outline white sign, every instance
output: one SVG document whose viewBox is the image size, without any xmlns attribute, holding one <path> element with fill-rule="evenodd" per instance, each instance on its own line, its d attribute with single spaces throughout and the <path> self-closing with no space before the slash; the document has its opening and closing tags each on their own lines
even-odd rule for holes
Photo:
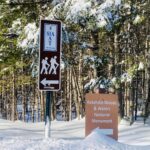
<svg viewBox="0 0 150 150">
<path fill-rule="evenodd" d="M 57 50 L 57 25 L 55 24 L 44 24 L 44 51 L 52 51 L 56 52 Z"/>
</svg>

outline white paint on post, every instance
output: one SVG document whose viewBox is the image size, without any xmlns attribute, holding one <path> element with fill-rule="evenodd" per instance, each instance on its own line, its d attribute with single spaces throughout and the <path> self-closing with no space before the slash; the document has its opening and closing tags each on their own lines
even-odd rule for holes
<svg viewBox="0 0 150 150">
<path fill-rule="evenodd" d="M 46 140 L 48 138 L 50 138 L 50 120 L 48 116 L 46 116 L 45 130 L 45 136 Z"/>
</svg>

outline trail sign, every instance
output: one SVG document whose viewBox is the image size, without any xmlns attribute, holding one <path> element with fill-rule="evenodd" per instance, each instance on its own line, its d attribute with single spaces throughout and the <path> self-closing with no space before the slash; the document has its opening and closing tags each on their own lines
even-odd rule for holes
<svg viewBox="0 0 150 150">
<path fill-rule="evenodd" d="M 107 135 L 117 140 L 118 138 L 118 96 L 115 94 L 101 94 L 89 93 L 85 95 L 86 101 L 86 115 L 85 122 L 86 122 L 85 127 L 86 137 L 93 129 L 97 128 L 100 128 L 100 130 L 102 133 Z"/>
<path fill-rule="evenodd" d="M 52 91 L 56 91 L 60 89 L 60 59 L 61 41 L 61 22 L 59 21 L 53 21 L 45 20 L 41 20 L 40 33 L 40 42 L 39 61 L 39 89 L 41 90 Z"/>
</svg>

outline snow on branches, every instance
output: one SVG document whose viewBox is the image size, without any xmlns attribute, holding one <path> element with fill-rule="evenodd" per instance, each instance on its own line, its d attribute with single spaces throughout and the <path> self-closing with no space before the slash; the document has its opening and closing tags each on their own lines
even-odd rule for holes
<svg viewBox="0 0 150 150">
<path fill-rule="evenodd" d="M 36 26 L 35 23 L 28 23 L 24 28 L 24 35 L 20 40 L 19 38 L 18 46 L 23 48 L 23 49 L 36 47 L 37 44 L 38 46 L 38 42 L 39 30 Z"/>
<path fill-rule="evenodd" d="M 64 20 L 64 22 L 74 23 L 75 24 L 79 24 L 80 26 L 88 28 L 92 30 L 96 28 L 101 28 L 106 27 L 107 30 L 111 30 L 111 29 L 113 25 L 119 18 L 118 14 L 117 13 L 119 6 L 120 4 L 121 6 L 121 0 L 107 0 L 99 2 L 100 1 L 94 0 L 67 0 L 66 2 L 58 4 L 58 5 L 54 7 L 53 11 L 50 14 L 48 18 L 53 16 L 53 18 L 65 19 Z"/>
</svg>

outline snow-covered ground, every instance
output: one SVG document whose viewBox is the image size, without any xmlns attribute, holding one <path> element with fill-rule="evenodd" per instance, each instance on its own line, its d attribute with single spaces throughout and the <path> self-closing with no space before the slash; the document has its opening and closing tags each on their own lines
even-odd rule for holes
<svg viewBox="0 0 150 150">
<path fill-rule="evenodd" d="M 102 134 L 99 129 L 95 129 L 90 135 L 85 138 L 84 135 L 85 120 L 83 119 L 79 121 L 78 120 L 74 120 L 70 122 L 56 121 L 52 121 L 51 128 L 51 139 L 44 139 L 44 123 L 24 123 L 19 121 L 13 122 L 1 119 L 0 120 L 0 150 L 150 150 L 150 118 L 144 126 L 142 119 L 137 121 L 131 126 L 125 121 L 121 121 L 119 128 L 119 137 L 118 142 Z"/>
</svg>

